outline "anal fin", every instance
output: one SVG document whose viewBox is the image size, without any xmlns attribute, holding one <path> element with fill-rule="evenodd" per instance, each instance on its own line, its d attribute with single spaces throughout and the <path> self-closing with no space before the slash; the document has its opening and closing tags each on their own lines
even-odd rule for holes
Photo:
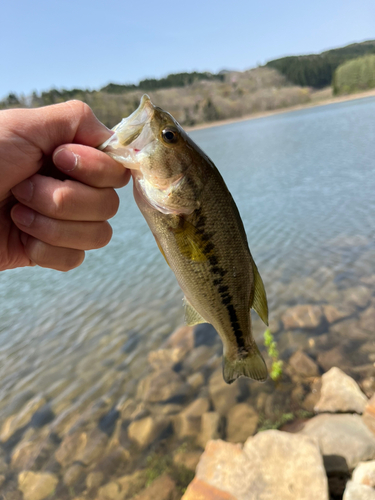
<svg viewBox="0 0 375 500">
<path fill-rule="evenodd" d="M 185 321 L 188 326 L 192 326 L 203 323 L 207 323 L 207 322 L 196 310 L 190 303 L 187 299 L 188 298 L 184 297 L 185 315 Z"/>
<path fill-rule="evenodd" d="M 254 278 L 254 293 L 253 302 L 250 306 L 255 310 L 264 323 L 268 326 L 268 307 L 266 294 L 263 282 L 256 265 L 252 259 L 252 263 Z"/>
</svg>

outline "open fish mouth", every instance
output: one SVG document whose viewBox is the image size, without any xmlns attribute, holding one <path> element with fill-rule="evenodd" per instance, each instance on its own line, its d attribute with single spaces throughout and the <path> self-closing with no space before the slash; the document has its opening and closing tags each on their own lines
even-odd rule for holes
<svg viewBox="0 0 375 500">
<path fill-rule="evenodd" d="M 155 108 L 148 95 L 144 94 L 142 97 L 139 107 L 133 113 L 123 120 L 113 128 L 114 134 L 98 148 L 108 154 L 117 161 L 121 163 L 126 167 L 132 169 L 139 169 L 139 163 L 142 159 L 138 157 L 155 139 L 150 125 L 155 113 Z"/>
</svg>

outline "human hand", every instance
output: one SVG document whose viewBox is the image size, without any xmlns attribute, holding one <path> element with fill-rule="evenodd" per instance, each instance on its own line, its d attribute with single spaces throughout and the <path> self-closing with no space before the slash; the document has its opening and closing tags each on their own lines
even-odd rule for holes
<svg viewBox="0 0 375 500">
<path fill-rule="evenodd" d="M 97 120 L 90 108 L 79 100 L 37 109 L 16 109 L 0 111 L 0 270 L 36 265 L 64 271 L 72 269 L 81 264 L 86 250 L 103 247 L 110 241 L 112 230 L 107 220 L 117 213 L 119 201 L 114 189 L 126 185 L 130 177 L 130 172 L 107 155 L 95 148 L 111 136 L 111 132 Z"/>
</svg>

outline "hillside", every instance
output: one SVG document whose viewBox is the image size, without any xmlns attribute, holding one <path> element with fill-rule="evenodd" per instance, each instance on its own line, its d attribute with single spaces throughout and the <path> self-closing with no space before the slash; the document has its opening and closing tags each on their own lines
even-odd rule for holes
<svg viewBox="0 0 375 500">
<path fill-rule="evenodd" d="M 340 48 L 330 50 L 317 54 L 298 56 L 291 56 L 269 61 L 265 66 L 276 69 L 286 77 L 291 82 L 296 85 L 320 88 L 331 85 L 334 73 L 337 67 L 346 61 L 360 57 L 369 54 L 375 54 L 375 40 L 371 40 L 360 43 L 356 43 Z"/>
<path fill-rule="evenodd" d="M 316 101 L 331 96 L 331 90 L 319 90 L 331 85 L 334 71 L 343 63 L 368 54 L 375 54 L 375 39 L 307 56 L 292 56 L 270 61 L 264 66 L 242 72 L 224 70 L 217 74 L 196 72 L 171 74 L 163 78 L 142 80 L 137 84 L 110 83 L 99 90 L 91 91 L 83 89 L 53 89 L 26 97 L 10 94 L 0 102 L 0 109 L 16 107 L 37 107 L 62 102 L 71 99 L 79 99 L 89 104 L 101 121 L 110 127 L 135 110 L 143 93 L 147 92 L 155 104 L 170 111 L 183 126 L 192 126 L 213 121 L 239 118 L 256 113 L 281 109 Z"/>
</svg>

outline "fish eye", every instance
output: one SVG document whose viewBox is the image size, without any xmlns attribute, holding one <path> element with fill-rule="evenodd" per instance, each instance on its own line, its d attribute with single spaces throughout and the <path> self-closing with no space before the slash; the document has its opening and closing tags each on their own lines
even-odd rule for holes
<svg viewBox="0 0 375 500">
<path fill-rule="evenodd" d="M 170 128 L 167 128 L 162 131 L 162 137 L 165 142 L 170 144 L 172 143 L 176 143 L 178 139 L 178 133 L 177 131 Z"/>
</svg>

